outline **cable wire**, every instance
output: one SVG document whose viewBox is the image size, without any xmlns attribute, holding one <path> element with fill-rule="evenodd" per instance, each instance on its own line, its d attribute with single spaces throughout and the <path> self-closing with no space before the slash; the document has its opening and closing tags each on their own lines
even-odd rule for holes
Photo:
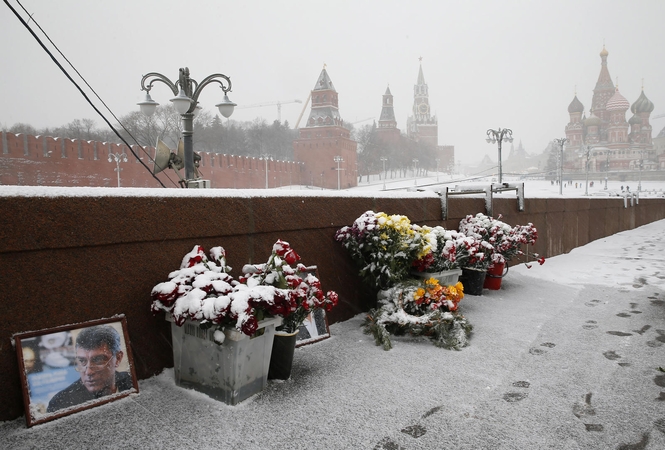
<svg viewBox="0 0 665 450">
<path fill-rule="evenodd" d="M 132 147 L 93 103 L 88 96 L 55 57 L 15 9 L 9 4 L 8 0 L 4 0 L 5 3 L 53 61 L 70 81 L 78 89 L 80 93 L 90 105 L 118 137 L 128 148 L 129 150 L 151 175 L 162 187 L 166 187 L 162 182 L 150 169 L 136 153 Z M 61 52 L 35 20 L 21 4 L 17 2 L 30 18 L 38 27 L 51 43 L 72 67 L 74 67 Z M 74 69 L 81 78 L 102 102 L 106 108 L 111 111 L 75 68 Z M 128 132 L 147 156 L 152 159 L 145 150 L 132 135 Z M 125 131 L 127 131 L 120 121 L 118 121 Z M 113 116 L 117 121 L 117 117 L 111 112 Z"/>
</svg>

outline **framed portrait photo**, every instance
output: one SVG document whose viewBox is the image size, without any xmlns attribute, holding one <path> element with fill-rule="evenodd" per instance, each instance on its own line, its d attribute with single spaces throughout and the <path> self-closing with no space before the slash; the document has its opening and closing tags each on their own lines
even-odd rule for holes
<svg viewBox="0 0 665 450">
<path fill-rule="evenodd" d="M 298 347 L 320 341 L 330 337 L 330 331 L 325 309 L 316 309 L 308 315 L 298 329 L 298 333 L 296 339 L 296 347 Z M 305 272 L 310 273 L 319 278 L 318 267 L 316 265 L 307 267 Z"/>
<path fill-rule="evenodd" d="M 330 332 L 325 310 L 321 309 L 317 309 L 306 317 L 302 325 L 299 327 L 296 339 L 296 347 L 317 342 L 330 337 Z"/>
<path fill-rule="evenodd" d="M 29 427 L 110 402 L 138 392 L 138 385 L 130 349 L 125 315 L 120 315 L 107 319 L 101 319 L 73 325 L 69 325 L 32 332 L 18 333 L 13 336 L 17 353 L 20 377 L 23 393 L 27 426 Z"/>
</svg>

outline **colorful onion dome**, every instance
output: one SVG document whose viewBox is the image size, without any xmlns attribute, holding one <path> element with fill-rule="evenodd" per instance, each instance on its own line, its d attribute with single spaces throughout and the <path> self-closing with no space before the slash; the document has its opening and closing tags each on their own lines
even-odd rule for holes
<svg viewBox="0 0 665 450">
<path fill-rule="evenodd" d="M 642 119 L 638 116 L 635 113 L 629 120 L 629 124 L 631 125 L 640 124 L 642 123 Z"/>
<path fill-rule="evenodd" d="M 644 113 L 651 113 L 654 109 L 654 105 L 646 96 L 642 90 L 640 97 L 634 103 L 631 107 L 631 111 L 635 114 Z"/>
<path fill-rule="evenodd" d="M 583 105 L 579 100 L 576 95 L 568 107 L 568 112 L 571 113 L 579 113 L 584 111 L 584 107 Z"/>
<path fill-rule="evenodd" d="M 606 110 L 611 111 L 627 111 L 630 107 L 630 103 L 622 96 L 617 87 L 615 93 L 609 100 L 606 105 Z"/>
<path fill-rule="evenodd" d="M 605 49 L 605 46 L 603 46 L 603 48 L 601 52 L 600 51 L 600 56 L 603 57 L 604 57 L 608 56 L 609 52 Z"/>
</svg>

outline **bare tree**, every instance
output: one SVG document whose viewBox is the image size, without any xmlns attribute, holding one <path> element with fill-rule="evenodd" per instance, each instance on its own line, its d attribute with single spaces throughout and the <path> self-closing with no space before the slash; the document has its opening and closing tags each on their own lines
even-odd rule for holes
<svg viewBox="0 0 665 450">
<path fill-rule="evenodd" d="M 36 128 L 31 125 L 23 123 L 17 123 L 8 128 L 7 132 L 15 134 L 21 134 L 38 135 L 40 134 Z"/>
</svg>

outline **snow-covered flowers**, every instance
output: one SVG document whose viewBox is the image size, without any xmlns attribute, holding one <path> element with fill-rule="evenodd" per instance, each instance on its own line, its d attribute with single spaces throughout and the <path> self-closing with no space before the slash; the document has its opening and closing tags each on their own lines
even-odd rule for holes
<svg viewBox="0 0 665 450">
<path fill-rule="evenodd" d="M 268 260 L 265 264 L 253 265 L 245 265 L 242 270 L 244 275 L 239 280 L 248 286 L 268 286 L 280 291 L 288 291 L 289 301 L 289 308 L 269 310 L 270 314 L 283 317 L 283 324 L 277 329 L 290 333 L 297 331 L 300 326 L 308 315 L 315 310 L 320 308 L 329 311 L 338 304 L 338 294 L 332 290 L 324 294 L 319 280 L 314 274 L 316 268 L 309 268 L 300 263 L 300 257 L 290 246 L 288 242 L 278 240 L 273 246 L 272 253 Z M 295 268 L 290 266 L 297 263 Z"/>
<path fill-rule="evenodd" d="M 500 220 L 501 216 L 497 219 L 478 212 L 475 216 L 468 215 L 460 221 L 459 230 L 466 235 L 485 242 L 491 245 L 490 260 L 484 262 L 487 266 L 504 263 L 520 255 L 527 255 L 527 257 L 535 257 L 541 265 L 544 263 L 544 258 L 540 258 L 538 254 L 528 254 L 528 245 L 534 245 L 537 239 L 537 230 L 533 224 L 511 226 Z M 527 252 L 522 251 L 522 244 L 527 245 Z"/>
<path fill-rule="evenodd" d="M 279 240 L 273 246 L 272 253 L 267 263 L 258 265 L 245 265 L 241 279 L 236 281 L 229 273 L 231 268 L 226 266 L 225 251 L 221 246 L 211 249 L 209 259 L 202 246 L 197 246 L 183 258 L 180 269 L 169 274 L 169 280 L 155 286 L 151 294 L 153 301 L 151 307 L 153 313 L 164 311 L 171 314 L 176 325 L 182 326 L 187 319 L 198 321 L 202 328 L 231 326 L 247 335 L 253 335 L 258 329 L 259 321 L 268 316 L 280 316 L 284 318 L 284 326 L 297 328 L 306 316 L 303 312 L 322 307 L 329 309 L 337 303 L 337 294 L 331 291 L 324 295 L 320 288 L 320 281 L 301 263 L 294 269 L 289 265 L 297 262 L 300 258 L 287 242 Z M 223 339 L 224 333 L 215 333 L 216 337 Z"/>
<path fill-rule="evenodd" d="M 411 224 L 408 217 L 400 215 L 388 215 L 382 212 L 367 211 L 354 221 L 351 227 L 346 226 L 337 231 L 335 238 L 350 252 L 351 257 L 361 266 L 360 275 L 370 286 L 382 289 L 388 288 L 403 280 L 408 278 L 414 260 L 424 257 L 431 252 L 432 240 L 425 238 L 423 234 L 419 232 L 420 228 Z"/>
<path fill-rule="evenodd" d="M 412 264 L 413 268 L 419 272 L 438 272 L 456 269 L 460 268 L 459 261 L 459 257 L 463 255 L 463 239 L 466 237 L 461 233 L 454 230 L 448 230 L 440 226 L 431 227 L 414 225 L 415 229 L 422 234 L 424 239 L 428 242 L 430 251 L 426 254 L 414 260 Z"/>
<path fill-rule="evenodd" d="M 442 286 L 435 278 L 404 281 L 389 289 L 379 293 L 379 307 L 368 312 L 364 326 L 366 333 L 374 335 L 377 345 L 381 345 L 387 350 L 393 347 L 390 338 L 390 334 L 400 334 L 423 335 L 431 338 L 435 345 L 450 349 L 459 349 L 469 344 L 468 340 L 472 327 L 464 317 L 458 313 L 458 305 L 464 296 L 462 283 L 458 283 L 453 286 Z"/>
</svg>

